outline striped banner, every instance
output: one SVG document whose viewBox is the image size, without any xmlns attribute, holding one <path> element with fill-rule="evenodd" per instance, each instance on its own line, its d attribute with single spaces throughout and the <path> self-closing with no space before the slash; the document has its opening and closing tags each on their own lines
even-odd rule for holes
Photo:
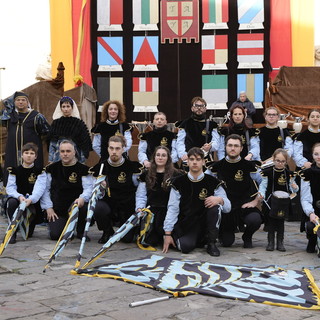
<svg viewBox="0 0 320 320">
<path fill-rule="evenodd" d="M 133 13 L 133 17 L 134 31 L 137 30 L 158 30 L 157 24 L 159 21 L 159 0 L 133 0 L 132 7 Z"/>
<path fill-rule="evenodd" d="M 135 107 L 133 112 L 158 112 L 157 106 L 159 103 L 159 79 L 155 77 L 133 77 L 133 103 Z"/>
<path fill-rule="evenodd" d="M 203 66 L 202 70 L 225 69 L 227 69 L 228 55 L 228 35 L 202 35 L 202 60 Z"/>
<path fill-rule="evenodd" d="M 264 87 L 263 74 L 238 74 L 237 77 L 237 95 L 238 97 L 241 91 L 242 91 L 246 92 L 248 99 L 253 102 L 253 103 L 256 108 L 262 108 L 262 102 L 264 99 Z"/>
<path fill-rule="evenodd" d="M 237 52 L 238 61 L 239 63 L 238 68 L 263 68 L 262 64 L 264 57 L 264 33 L 251 33 L 249 34 L 238 34 L 238 39 L 237 43 L 238 47 Z"/>
<path fill-rule="evenodd" d="M 97 43 L 98 66 L 98 71 L 122 71 L 123 57 L 123 37 L 98 37 L 97 39 L 98 45 Z"/>
<path fill-rule="evenodd" d="M 228 93 L 228 75 L 202 75 L 202 97 L 206 100 L 207 104 L 207 109 L 227 109 Z"/>
<path fill-rule="evenodd" d="M 246 29 L 244 30 L 251 29 L 264 29 L 263 25 L 264 19 L 264 0 L 238 0 L 238 20 L 240 25 L 239 28 L 241 30 Z"/>
<path fill-rule="evenodd" d="M 228 11 L 229 9 L 229 0 L 202 0 L 202 21 L 204 25 L 203 29 L 228 29 L 227 23 L 229 19 Z"/>
<path fill-rule="evenodd" d="M 123 15 L 123 0 L 97 0 L 97 17 L 98 31 L 122 31 Z"/>
<path fill-rule="evenodd" d="M 123 101 L 123 78 L 115 77 L 98 77 L 97 80 L 97 90 L 98 100 L 99 110 L 97 111 L 101 112 L 102 110 L 102 106 L 106 101 L 113 100 Z"/>
<path fill-rule="evenodd" d="M 157 65 L 158 63 L 158 47 L 159 37 L 155 36 L 149 37 L 143 37 L 137 36 L 133 38 L 133 55 L 134 71 L 158 71 Z"/>
</svg>

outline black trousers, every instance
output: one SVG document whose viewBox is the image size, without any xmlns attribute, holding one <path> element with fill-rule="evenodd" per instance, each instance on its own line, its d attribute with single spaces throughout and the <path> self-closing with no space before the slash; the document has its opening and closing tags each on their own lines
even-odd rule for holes
<svg viewBox="0 0 320 320">
<path fill-rule="evenodd" d="M 63 215 L 59 214 L 59 218 L 57 219 L 53 222 L 53 221 L 48 222 L 49 235 L 51 240 L 58 240 L 65 226 L 68 219 L 68 213 L 67 213 Z M 88 203 L 85 203 L 84 206 L 79 209 L 77 227 L 76 225 L 76 230 L 78 235 L 82 235 L 84 231 L 86 221 L 87 209 Z"/>
<path fill-rule="evenodd" d="M 203 245 L 206 239 L 208 232 L 216 232 L 217 237 L 221 220 L 221 214 L 219 206 L 215 206 L 211 208 L 206 208 L 201 216 L 194 219 L 193 224 L 187 229 L 183 228 L 183 220 L 177 223 L 172 233 L 173 238 L 176 244 L 178 249 L 180 249 L 182 253 L 189 253 L 195 248 Z"/>
</svg>

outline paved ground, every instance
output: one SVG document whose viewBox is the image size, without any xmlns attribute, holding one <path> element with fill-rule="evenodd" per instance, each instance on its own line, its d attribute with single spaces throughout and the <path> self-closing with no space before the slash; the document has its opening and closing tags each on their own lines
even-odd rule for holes
<svg viewBox="0 0 320 320">
<path fill-rule="evenodd" d="M 319 311 L 299 310 L 288 308 L 196 295 L 166 301 L 134 308 L 129 307 L 130 302 L 165 296 L 164 293 L 116 280 L 75 276 L 69 273 L 74 265 L 80 242 L 78 239 L 73 240 L 45 273 L 41 272 L 55 244 L 47 238 L 47 231 L 45 226 L 37 226 L 33 238 L 25 242 L 18 235 L 18 242 L 13 245 L 9 244 L 0 259 L 0 319 L 53 319 L 57 320 L 78 319 L 148 319 L 152 320 L 173 319 L 185 320 L 194 319 L 213 319 L 217 318 L 230 319 L 291 319 L 319 319 Z M 299 222 L 286 222 L 286 236 L 285 243 L 287 250 L 284 254 L 277 251 L 271 252 L 265 252 L 266 233 L 261 230 L 256 233 L 253 249 L 245 249 L 241 248 L 240 234 L 237 234 L 236 244 L 231 248 L 221 248 L 222 253 L 220 257 L 216 258 L 207 255 L 203 249 L 198 249 L 187 255 L 182 255 L 178 252 L 172 250 L 166 255 L 175 258 L 182 258 L 230 264 L 260 266 L 277 265 L 285 268 L 299 270 L 303 267 L 310 268 L 318 286 L 320 287 L 320 260 L 316 254 L 309 254 L 305 253 L 306 241 L 305 235 L 299 233 Z M 99 260 L 98 264 L 127 260 L 147 256 L 149 252 L 138 249 L 135 244 L 127 244 L 117 243 Z M 91 242 L 86 245 L 84 252 L 84 260 L 91 257 L 100 247 L 97 241 L 101 235 L 95 226 L 90 229 Z M 2 241 L 6 226 L 6 220 L 1 215 L 0 220 L 0 237 Z M 156 254 L 163 255 L 159 249 Z"/>
</svg>

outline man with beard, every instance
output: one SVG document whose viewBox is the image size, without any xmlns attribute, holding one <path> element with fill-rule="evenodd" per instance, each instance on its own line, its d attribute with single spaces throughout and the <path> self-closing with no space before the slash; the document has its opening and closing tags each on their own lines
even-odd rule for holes
<svg viewBox="0 0 320 320">
<path fill-rule="evenodd" d="M 204 160 L 204 153 L 200 148 L 194 147 L 189 150 L 187 162 L 189 167 L 188 173 L 173 180 L 171 187 L 167 213 L 164 223 L 164 237 L 163 252 L 167 254 L 170 245 L 176 247 L 184 253 L 188 253 L 196 247 L 203 246 L 205 240 L 207 243 L 207 253 L 212 256 L 219 256 L 220 252 L 216 245 L 216 241 L 218 237 L 220 221 L 221 221 L 221 211 L 225 213 L 229 212 L 231 208 L 230 202 L 219 180 L 203 172 Z"/>
<path fill-rule="evenodd" d="M 232 208 L 230 214 L 222 216 L 219 237 L 221 244 L 225 247 L 229 247 L 235 242 L 235 233 L 239 227 L 245 226 L 244 232 L 242 236 L 243 244 L 243 248 L 252 248 L 252 236 L 260 227 L 262 220 L 261 213 L 257 206 L 259 202 L 259 197 L 257 193 L 258 190 L 254 182 L 261 183 L 261 177 L 256 168 L 254 163 L 250 161 L 241 158 L 240 154 L 242 149 L 242 141 L 240 135 L 232 134 L 227 137 L 225 141 L 226 157 L 210 166 L 207 172 L 215 176 L 226 184 L 226 190 L 228 198 L 230 199 Z"/>
<path fill-rule="evenodd" d="M 150 168 L 150 162 L 153 153 L 156 147 L 161 146 L 166 147 L 170 150 L 171 154 L 172 162 L 176 163 L 178 160 L 176 149 L 176 135 L 172 132 L 167 129 L 167 122 L 166 115 L 162 112 L 158 112 L 154 115 L 153 126 L 153 130 L 139 135 L 140 142 L 138 148 L 138 156 L 139 162 L 143 164 L 146 168 Z"/>
<path fill-rule="evenodd" d="M 103 231 L 102 237 L 97 241 L 102 244 L 107 242 L 109 238 L 114 232 L 113 225 L 122 225 L 135 211 L 135 194 L 138 184 L 138 177 L 141 173 L 143 168 L 139 162 L 131 161 L 123 157 L 123 154 L 125 150 L 126 142 L 124 136 L 111 136 L 108 143 L 108 159 L 98 164 L 91 169 L 95 178 L 99 174 L 101 165 L 103 165 L 103 169 L 102 174 L 106 176 L 106 180 L 101 183 L 103 187 L 110 191 L 110 195 L 106 191 L 104 197 L 97 202 L 94 212 L 94 217 L 97 223 L 98 229 Z M 135 234 L 136 228 L 134 228 L 124 236 L 122 240 L 125 242 L 131 242 L 133 239 Z"/>
<path fill-rule="evenodd" d="M 183 162 L 188 159 L 187 152 L 193 147 L 198 147 L 202 149 L 205 153 L 205 154 L 213 152 L 217 150 L 219 145 L 219 135 L 217 131 L 217 124 L 214 122 L 206 119 L 206 102 L 203 98 L 199 97 L 194 97 L 191 102 L 191 110 L 192 112 L 191 117 L 176 123 L 176 127 L 179 129 L 177 137 L 177 148 L 178 156 Z"/>
</svg>

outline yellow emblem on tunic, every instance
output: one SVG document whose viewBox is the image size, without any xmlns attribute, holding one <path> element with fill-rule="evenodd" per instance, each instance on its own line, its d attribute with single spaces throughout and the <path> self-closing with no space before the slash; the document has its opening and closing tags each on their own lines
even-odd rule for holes
<svg viewBox="0 0 320 320">
<path fill-rule="evenodd" d="M 74 172 L 73 171 L 69 177 L 68 181 L 71 183 L 76 183 L 77 181 L 77 174 Z"/>
<path fill-rule="evenodd" d="M 203 201 L 204 201 L 207 196 L 207 192 L 208 193 L 207 189 L 203 188 L 200 192 L 199 195 L 199 199 Z"/>
<path fill-rule="evenodd" d="M 121 136 L 122 135 L 118 129 L 115 134 L 117 136 Z"/>
<path fill-rule="evenodd" d="M 243 181 L 243 171 L 242 170 L 238 170 L 236 174 L 235 175 L 234 179 L 236 180 L 234 181 Z"/>
<path fill-rule="evenodd" d="M 283 140 L 281 136 L 279 135 L 277 139 L 279 141 L 277 142 L 282 142 Z"/>
<path fill-rule="evenodd" d="M 126 181 L 126 174 L 123 172 L 121 172 L 118 177 L 118 182 L 121 183 L 125 183 Z"/>
<path fill-rule="evenodd" d="M 243 146 L 245 143 L 246 145 L 246 140 L 245 136 L 241 135 L 243 136 L 241 136 Z"/>
<path fill-rule="evenodd" d="M 28 178 L 28 182 L 31 184 L 35 184 L 37 178 L 35 174 L 33 173 L 32 172 Z"/>
<path fill-rule="evenodd" d="M 281 210 L 277 212 L 277 216 L 280 217 L 284 217 L 285 216 L 285 212 L 282 210 Z"/>
<path fill-rule="evenodd" d="M 278 184 L 281 185 L 285 185 L 286 184 L 286 180 L 284 174 L 283 175 L 282 173 L 278 179 Z"/>
<path fill-rule="evenodd" d="M 160 145 L 163 146 L 167 147 L 168 143 L 168 139 L 165 137 L 164 136 L 161 140 Z"/>
<path fill-rule="evenodd" d="M 201 134 L 204 136 L 206 136 L 207 132 L 205 128 L 204 130 L 202 130 Z"/>
</svg>

